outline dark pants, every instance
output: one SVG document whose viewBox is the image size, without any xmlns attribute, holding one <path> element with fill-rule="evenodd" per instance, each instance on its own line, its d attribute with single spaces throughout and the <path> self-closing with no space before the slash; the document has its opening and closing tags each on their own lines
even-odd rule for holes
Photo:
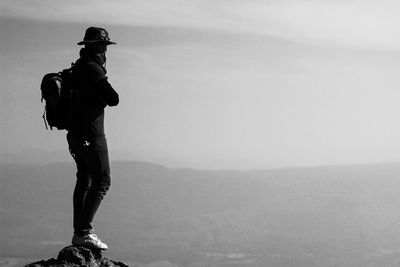
<svg viewBox="0 0 400 267">
<path fill-rule="evenodd" d="M 77 170 L 76 176 L 77 178 L 73 196 L 73 218 L 74 234 L 82 236 L 88 234 L 93 228 L 91 224 L 98 209 L 102 201 L 110 186 L 110 172 L 108 152 L 105 148 L 107 147 L 105 139 L 101 149 L 97 148 L 94 142 L 90 143 L 82 139 L 79 135 L 72 132 L 67 133 L 68 144 L 72 156 L 76 162 Z"/>
</svg>

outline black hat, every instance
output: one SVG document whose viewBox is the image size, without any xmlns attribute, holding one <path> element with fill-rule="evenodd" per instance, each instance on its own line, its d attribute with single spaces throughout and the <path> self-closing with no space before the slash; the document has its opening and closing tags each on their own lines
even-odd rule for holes
<svg viewBox="0 0 400 267">
<path fill-rule="evenodd" d="M 89 27 L 86 31 L 85 33 L 84 40 L 76 44 L 80 45 L 98 43 L 102 43 L 108 45 L 112 44 L 116 44 L 115 42 L 111 42 L 109 36 L 108 32 L 105 29 L 97 27 Z"/>
</svg>

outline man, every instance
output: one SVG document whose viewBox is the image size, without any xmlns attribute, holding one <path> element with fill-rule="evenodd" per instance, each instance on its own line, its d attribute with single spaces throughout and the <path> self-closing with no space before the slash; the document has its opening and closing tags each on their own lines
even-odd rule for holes
<svg viewBox="0 0 400 267">
<path fill-rule="evenodd" d="M 74 65 L 72 73 L 72 84 L 78 92 L 78 119 L 75 126 L 68 131 L 67 138 L 70 152 L 76 163 L 77 169 L 77 178 L 73 196 L 73 220 L 74 234 L 71 244 L 79 246 L 86 246 L 103 250 L 109 247 L 99 239 L 93 230 L 92 221 L 102 201 L 110 186 L 110 170 L 107 143 L 104 130 L 104 107 L 109 106 L 116 106 L 119 102 L 119 96 L 107 80 L 106 71 L 106 56 L 107 46 L 115 43 L 110 41 L 108 33 L 104 28 L 91 27 L 86 30 L 84 38 L 78 45 L 85 45 L 80 51 L 80 57 Z"/>
</svg>

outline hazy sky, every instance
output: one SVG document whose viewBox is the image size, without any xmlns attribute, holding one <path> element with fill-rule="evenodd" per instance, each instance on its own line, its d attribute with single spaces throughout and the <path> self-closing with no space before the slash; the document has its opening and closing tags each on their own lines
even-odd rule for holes
<svg viewBox="0 0 400 267">
<path fill-rule="evenodd" d="M 270 168 L 288 166 L 400 161 L 400 1 L 314 0 L 265 0 L 237 1 L 233 0 L 99 1 L 2 1 L 0 30 L 1 82 L 1 137 L 2 153 L 14 153 L 37 148 L 53 151 L 66 149 L 65 133 L 45 131 L 41 118 L 43 107 L 40 103 L 40 80 L 45 73 L 65 68 L 76 59 L 79 49 L 76 43 L 82 39 L 86 28 L 93 25 L 108 28 L 111 38 L 119 44 L 109 48 L 107 65 L 110 82 L 121 95 L 120 106 L 106 110 L 106 129 L 112 159 L 146 160 L 175 167 L 211 168 Z"/>
</svg>

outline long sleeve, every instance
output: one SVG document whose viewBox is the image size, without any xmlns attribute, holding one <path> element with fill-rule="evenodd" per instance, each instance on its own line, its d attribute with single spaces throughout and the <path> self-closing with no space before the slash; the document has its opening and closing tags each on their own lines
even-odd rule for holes
<svg viewBox="0 0 400 267">
<path fill-rule="evenodd" d="M 97 82 L 95 86 L 96 86 L 97 90 L 99 90 L 103 98 L 107 105 L 111 106 L 115 106 L 118 105 L 119 101 L 119 96 L 117 92 L 113 89 L 111 85 L 108 81 L 107 78 L 103 78 Z"/>
</svg>

